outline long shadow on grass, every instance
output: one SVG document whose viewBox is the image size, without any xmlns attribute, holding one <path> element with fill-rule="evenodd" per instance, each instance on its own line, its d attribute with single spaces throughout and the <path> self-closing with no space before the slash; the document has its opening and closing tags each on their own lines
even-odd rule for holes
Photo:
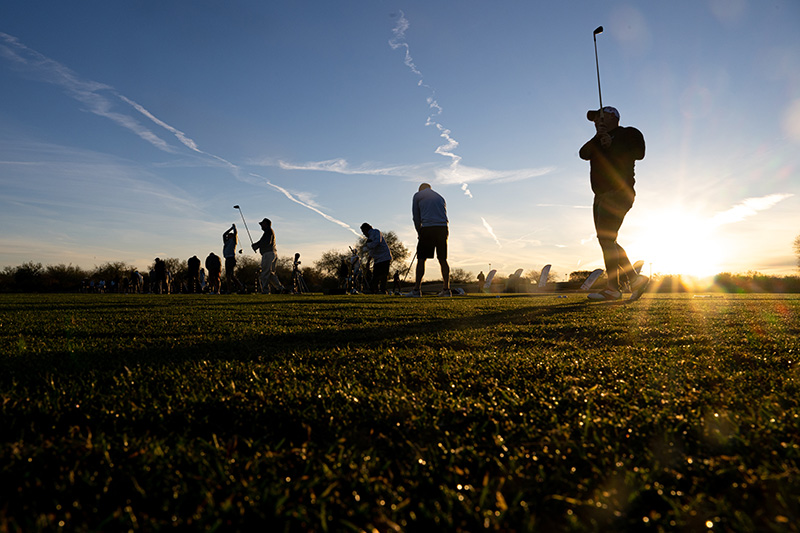
<svg viewBox="0 0 800 533">
<path fill-rule="evenodd" d="M 277 347 L 291 348 L 295 350 L 299 348 L 312 350 L 327 347 L 369 348 L 388 347 L 419 346 L 431 342 L 456 348 L 465 341 L 459 339 L 459 333 L 472 333 L 500 326 L 530 324 L 563 324 L 557 317 L 585 308 L 582 303 L 557 306 L 529 306 L 485 313 L 472 316 L 449 318 L 429 318 L 401 323 L 372 322 L 368 327 L 358 327 L 314 333 L 268 335 L 269 341 Z M 364 319 L 354 318 L 356 325 L 366 323 Z"/>
<path fill-rule="evenodd" d="M 393 348 L 445 347 L 454 350 L 475 348 L 475 335 L 499 326 L 526 325 L 545 328 L 550 336 L 578 342 L 582 339 L 594 339 L 599 335 L 598 326 L 572 319 L 563 318 L 586 308 L 585 302 L 549 306 L 533 305 L 488 312 L 466 317 L 430 318 L 421 314 L 403 322 L 391 322 L 396 316 L 383 320 L 376 317 L 341 317 L 339 329 L 304 330 L 300 332 L 285 332 L 258 334 L 245 337 L 185 342 L 178 338 L 173 346 L 151 346 L 144 348 L 122 348 L 112 351 L 99 351 L 49 352 L 0 358 L 0 368 L 7 376 L 34 369 L 47 372 L 123 367 L 134 364 L 155 367 L 183 361 L 218 360 L 276 359 L 284 355 L 330 350 L 371 350 Z"/>
</svg>

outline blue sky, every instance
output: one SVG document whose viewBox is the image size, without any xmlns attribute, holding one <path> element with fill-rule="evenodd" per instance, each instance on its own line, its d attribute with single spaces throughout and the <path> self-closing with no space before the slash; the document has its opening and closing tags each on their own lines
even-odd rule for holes
<svg viewBox="0 0 800 533">
<path fill-rule="evenodd" d="M 536 270 L 549 262 L 557 276 L 603 266 L 591 219 L 588 164 L 577 157 L 578 148 L 595 133 L 585 111 L 599 106 L 592 31 L 601 24 L 606 29 L 597 37 L 603 104 L 619 107 L 622 124 L 640 128 L 647 142 L 647 157 L 636 164 L 637 198 L 618 239 L 632 258 L 645 260 L 656 273 L 712 274 L 720 271 L 789 274 L 797 272 L 791 244 L 800 231 L 800 31 L 800 4 L 794 0 L 717 0 L 668 2 L 388 1 L 313 2 L 305 1 L 39 2 L 8 1 L 0 4 L 0 267 L 31 261 L 90 267 L 117 259 L 145 269 L 156 256 L 185 258 L 221 252 L 223 230 L 241 220 L 233 205 L 240 205 L 255 239 L 260 218 L 272 218 L 280 255 L 300 254 L 307 265 L 331 248 L 343 251 L 356 241 L 362 221 L 398 235 L 412 251 L 416 238 L 411 221 L 411 197 L 421 182 L 427 181 L 448 200 L 451 266 L 474 272 Z"/>
</svg>

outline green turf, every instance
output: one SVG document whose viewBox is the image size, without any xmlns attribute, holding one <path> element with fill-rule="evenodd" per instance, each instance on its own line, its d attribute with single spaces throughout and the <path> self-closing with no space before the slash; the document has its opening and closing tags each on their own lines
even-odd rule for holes
<svg viewBox="0 0 800 533">
<path fill-rule="evenodd" d="M 575 294 L 567 296 L 506 297 L 270 296 L 1 295 L 0 310 L 0 531 L 165 529 L 175 526 L 199 530 L 344 531 L 500 530 L 505 531 L 797 531 L 800 520 L 800 296 L 649 296 L 631 305 L 592 303 Z"/>
</svg>

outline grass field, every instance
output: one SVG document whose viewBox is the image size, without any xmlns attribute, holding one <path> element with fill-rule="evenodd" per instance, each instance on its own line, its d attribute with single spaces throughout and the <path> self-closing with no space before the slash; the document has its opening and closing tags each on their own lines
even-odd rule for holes
<svg viewBox="0 0 800 533">
<path fill-rule="evenodd" d="M 164 529 L 298 531 L 481 531 L 798 531 L 800 508 L 800 296 L 650 296 L 630 305 L 595 303 L 573 296 L 421 298 L 374 296 L 234 296 L 0 295 L 0 531 Z"/>
</svg>

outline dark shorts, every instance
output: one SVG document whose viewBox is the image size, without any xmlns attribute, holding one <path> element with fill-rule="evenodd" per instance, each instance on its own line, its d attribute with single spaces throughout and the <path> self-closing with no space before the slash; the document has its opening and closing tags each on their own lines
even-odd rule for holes
<svg viewBox="0 0 800 533">
<path fill-rule="evenodd" d="M 436 257 L 440 260 L 447 260 L 449 230 L 447 226 L 433 226 L 431 227 L 424 227 L 420 228 L 418 236 L 417 254 L 419 259 L 428 259 L 434 257 L 434 249 L 436 252 Z"/>
<path fill-rule="evenodd" d="M 233 257 L 229 257 L 225 258 L 225 267 L 226 275 L 230 276 L 234 274 L 235 269 L 236 265 L 236 260 L 235 256 Z"/>
<path fill-rule="evenodd" d="M 632 191 L 620 190 L 595 195 L 593 209 L 594 221 L 598 239 L 607 239 L 615 241 L 624 218 L 633 205 L 634 201 L 635 195 Z"/>
</svg>

